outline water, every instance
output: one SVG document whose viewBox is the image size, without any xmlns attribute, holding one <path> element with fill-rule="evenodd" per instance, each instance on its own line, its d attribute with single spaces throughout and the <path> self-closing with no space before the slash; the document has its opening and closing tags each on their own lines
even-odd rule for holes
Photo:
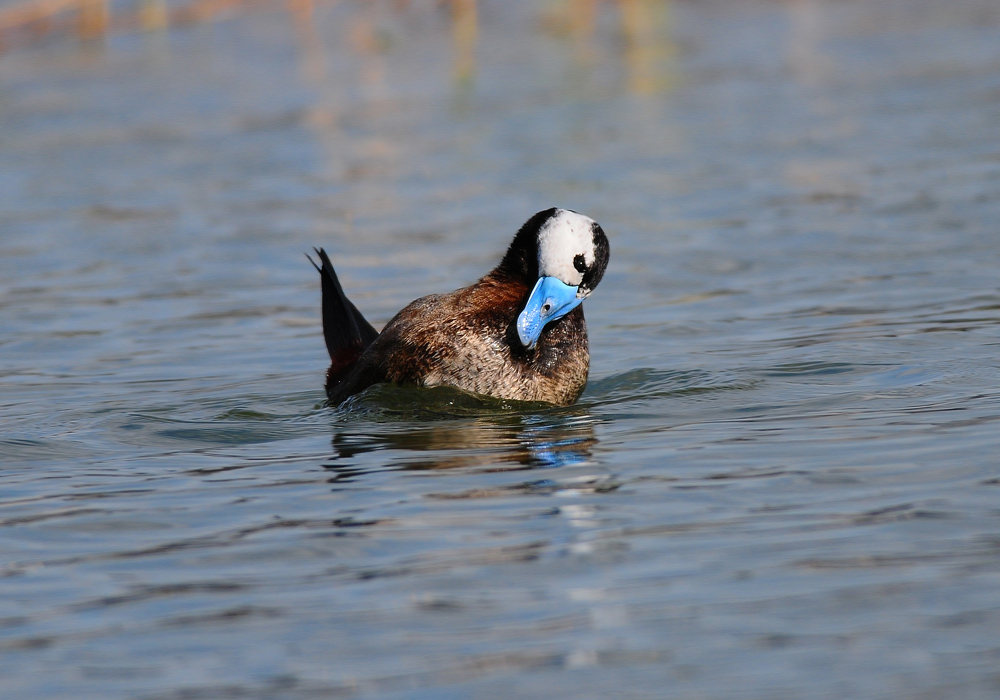
<svg viewBox="0 0 1000 700">
<path fill-rule="evenodd" d="M 1000 10 L 990 1 L 631 2 L 600 4 L 589 26 L 585 3 L 481 2 L 476 20 L 430 2 L 325 4 L 296 19 L 277 6 L 157 36 L 114 34 L 101 49 L 56 36 L 0 55 L 0 693 L 7 699 L 428 698 L 992 699 L 1000 696 L 1000 253 Z M 593 351 L 591 385 L 573 408 L 504 405 L 447 391 L 375 390 L 341 408 L 324 408 L 318 279 L 302 254 L 317 244 L 330 250 L 349 295 L 377 326 L 414 297 L 464 286 L 490 268 L 530 213 L 557 204 L 597 218 L 612 240 L 611 268 L 586 306 Z"/>
</svg>

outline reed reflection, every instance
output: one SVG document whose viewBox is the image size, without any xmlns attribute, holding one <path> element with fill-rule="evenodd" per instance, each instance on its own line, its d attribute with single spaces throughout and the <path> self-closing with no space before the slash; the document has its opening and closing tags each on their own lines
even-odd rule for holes
<svg viewBox="0 0 1000 700">
<path fill-rule="evenodd" d="M 107 0 L 82 0 L 79 5 L 79 34 L 83 40 L 95 40 L 103 37 L 109 29 L 110 12 Z"/>
<path fill-rule="evenodd" d="M 671 3 L 667 0 L 619 0 L 621 27 L 625 42 L 624 60 L 627 71 L 627 89 L 630 94 L 638 96 L 647 96 L 665 92 L 672 88 L 675 81 L 675 72 L 672 62 L 676 54 L 676 48 L 671 36 Z"/>
<path fill-rule="evenodd" d="M 570 25 L 574 48 L 574 52 L 577 64 L 584 67 L 591 65 L 595 60 L 595 53 L 593 43 L 593 39 L 595 31 L 597 12 L 597 0 L 571 0 L 570 7 Z"/>
<path fill-rule="evenodd" d="M 452 36 L 454 56 L 454 65 L 453 72 L 455 83 L 459 89 L 470 87 L 476 75 L 476 50 L 478 39 L 478 17 L 477 0 L 452 0 Z"/>
<path fill-rule="evenodd" d="M 597 441 L 592 422 L 586 414 L 551 416 L 501 414 L 464 419 L 419 422 L 343 425 L 332 435 L 333 456 L 323 467 L 337 473 L 336 481 L 351 480 L 367 471 L 356 459 L 363 455 L 382 451 L 390 453 L 378 469 L 432 470 L 482 467 L 485 471 L 502 471 L 559 467 L 585 464 L 592 460 L 592 450 Z"/>
<path fill-rule="evenodd" d="M 147 32 L 164 32 L 169 27 L 169 19 L 168 8 L 165 0 L 142 0 L 139 4 L 137 21 L 140 27 Z"/>
</svg>

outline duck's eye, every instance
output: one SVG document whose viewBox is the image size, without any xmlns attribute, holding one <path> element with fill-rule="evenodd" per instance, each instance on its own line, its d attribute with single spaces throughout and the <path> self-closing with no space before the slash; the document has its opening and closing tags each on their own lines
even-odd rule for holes
<svg viewBox="0 0 1000 700">
<path fill-rule="evenodd" d="M 581 273 L 586 273 L 587 268 L 584 256 L 581 254 L 579 254 L 574 257 L 573 263 L 576 270 Z"/>
</svg>

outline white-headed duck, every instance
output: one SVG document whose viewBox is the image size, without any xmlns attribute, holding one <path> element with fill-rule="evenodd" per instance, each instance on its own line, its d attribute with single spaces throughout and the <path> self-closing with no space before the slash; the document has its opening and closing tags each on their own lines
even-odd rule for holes
<svg viewBox="0 0 1000 700">
<path fill-rule="evenodd" d="M 321 275 L 324 336 L 331 360 L 326 383 L 327 398 L 334 405 L 372 385 L 383 382 L 424 386 L 450 385 L 466 391 L 498 398 L 568 405 L 576 401 L 585 386 L 589 368 L 588 337 L 581 303 L 598 285 L 609 261 L 609 244 L 603 229 L 589 217 L 564 209 L 553 208 L 535 214 L 519 230 L 499 265 L 475 284 L 447 294 L 425 296 L 407 305 L 378 333 L 346 297 L 325 250 L 317 249 L 322 266 L 313 263 Z"/>
</svg>

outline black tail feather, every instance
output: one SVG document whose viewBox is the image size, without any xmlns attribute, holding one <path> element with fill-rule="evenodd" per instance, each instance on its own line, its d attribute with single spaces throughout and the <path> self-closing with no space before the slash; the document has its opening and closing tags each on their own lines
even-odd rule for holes
<svg viewBox="0 0 1000 700">
<path fill-rule="evenodd" d="M 328 373 L 328 382 L 335 382 L 354 364 L 363 352 L 377 337 L 378 333 L 346 297 L 332 265 L 324 249 L 314 249 L 322 264 L 318 265 L 307 254 L 307 257 L 320 274 L 322 283 L 322 307 L 324 338 L 331 360 L 331 366 Z"/>
</svg>

